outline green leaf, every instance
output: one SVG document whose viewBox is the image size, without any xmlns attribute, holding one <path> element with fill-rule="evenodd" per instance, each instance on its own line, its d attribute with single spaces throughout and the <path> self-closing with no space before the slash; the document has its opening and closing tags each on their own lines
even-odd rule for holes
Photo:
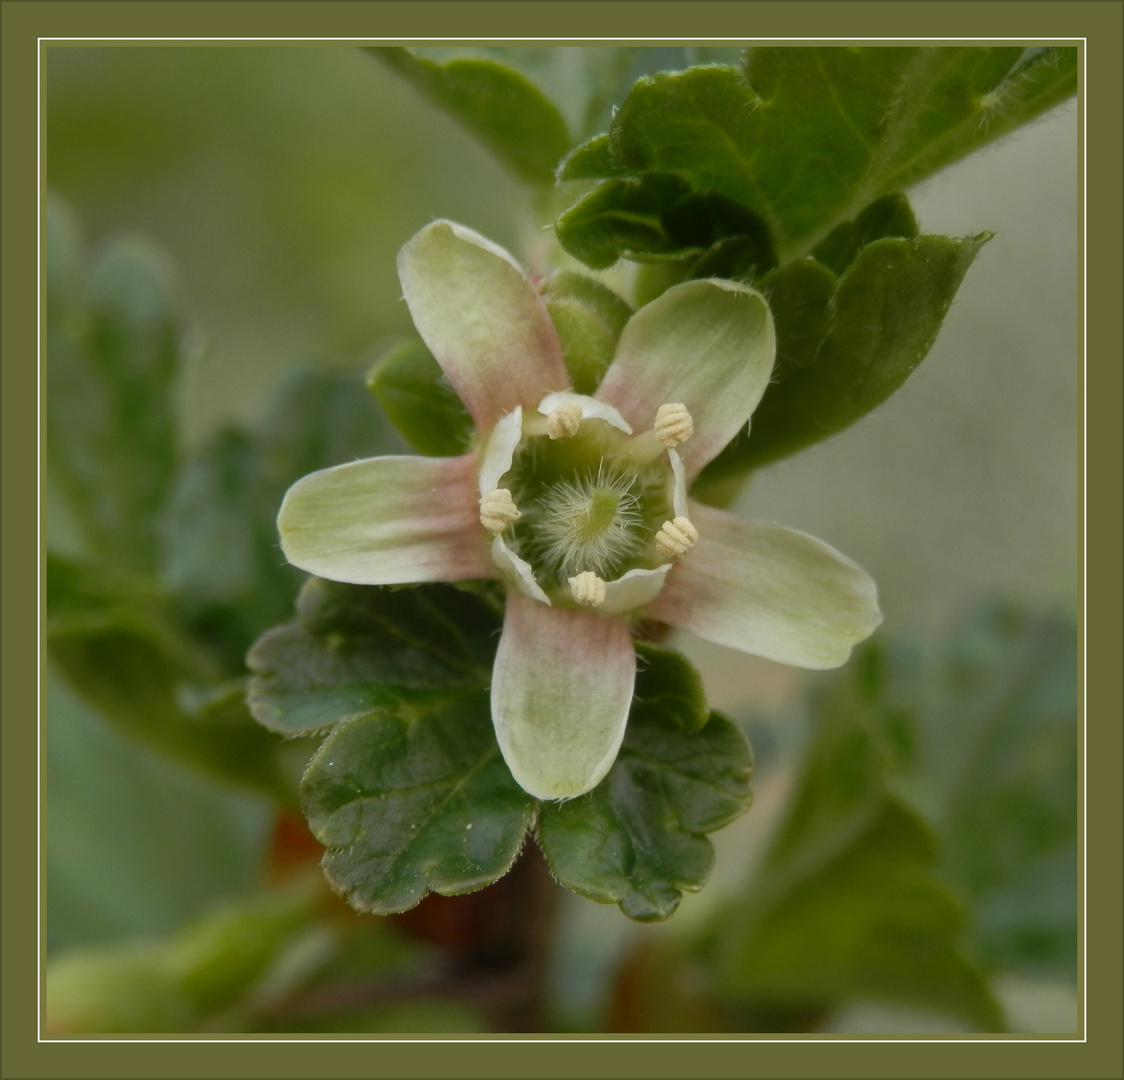
<svg viewBox="0 0 1124 1080">
<path fill-rule="evenodd" d="M 970 614 L 954 631 L 935 699 L 925 713 L 920 748 L 925 775 L 937 777 L 936 813 L 945 841 L 943 865 L 948 876 L 973 899 L 974 938 L 979 952 L 991 963 L 1075 977 L 1078 957 L 1077 917 L 1079 777 L 1078 746 L 1078 646 L 1076 630 L 1070 620 L 1054 614 L 1029 612 L 1005 605 L 989 605 Z"/>
<path fill-rule="evenodd" d="M 676 910 L 684 891 L 699 891 L 713 866 L 714 851 L 705 835 L 726 825 L 748 809 L 752 753 L 741 731 L 723 715 L 707 712 L 698 676 L 683 657 L 668 650 L 641 645 L 636 695 L 622 748 L 606 779 L 588 794 L 563 802 L 542 804 L 537 829 L 537 840 L 561 885 L 600 903 L 616 903 L 632 920 L 649 921 L 665 919 Z"/>
<path fill-rule="evenodd" d="M 347 585 L 310 577 L 300 594 L 297 621 L 269 630 L 255 645 L 246 659 L 253 674 L 249 694 L 250 707 L 260 723 L 273 730 L 290 735 L 323 729 L 400 703 L 405 690 L 485 686 L 490 676 L 500 620 L 497 611 L 481 598 L 449 586 L 435 585 L 404 589 Z"/>
<path fill-rule="evenodd" d="M 176 1032 L 193 1030 L 218 1010 L 235 1006 L 269 976 L 270 969 L 294 949 L 313 916 L 317 892 L 305 886 L 287 892 L 270 894 L 222 906 L 164 941 L 78 950 L 62 954 L 53 960 L 46 971 L 46 1010 L 48 1027 L 56 1032 L 78 1033 Z"/>
<path fill-rule="evenodd" d="M 404 691 L 399 704 L 380 706 L 334 730 L 312 760 L 301 787 L 305 811 L 315 837 L 328 848 L 322 864 L 329 882 L 358 910 L 381 914 L 404 911 L 416 905 L 430 890 L 446 895 L 475 891 L 503 876 L 517 857 L 536 804 L 514 781 L 499 753 L 492 726 L 487 694 L 482 689 L 458 692 Z"/>
<path fill-rule="evenodd" d="M 183 464 L 161 524 L 164 539 L 161 577 L 175 595 L 186 622 L 223 660 L 230 675 L 242 673 L 245 650 L 265 628 L 287 617 L 298 586 L 300 574 L 286 565 L 279 553 L 276 527 L 277 497 L 268 484 L 259 444 L 241 431 L 227 430 L 219 433 L 206 449 Z"/>
<path fill-rule="evenodd" d="M 277 758 L 278 741 L 254 723 L 245 704 L 242 682 L 214 686 L 218 674 L 211 662 L 162 609 L 134 604 L 71 611 L 51 618 L 46 639 L 51 658 L 78 693 L 123 732 L 225 780 L 248 786 L 277 798 L 291 797 Z M 91 570 L 87 578 L 95 582 L 79 591 L 87 597 L 98 590 L 96 574 Z"/>
<path fill-rule="evenodd" d="M 950 1013 L 987 1032 L 1002 1030 L 1002 1016 L 981 974 L 959 949 L 966 914 L 934 874 L 935 840 L 921 818 L 891 791 L 889 773 L 901 716 L 895 700 L 886 700 L 887 674 L 877 646 L 868 646 L 834 682 L 819 703 L 817 730 L 785 816 L 747 894 L 714 925 L 708 956 L 721 993 L 746 1010 L 784 1008 L 822 1012 L 854 999 L 878 1000 Z"/>
<path fill-rule="evenodd" d="M 120 240 L 100 253 L 87 279 L 81 273 L 82 257 L 74 228 L 57 204 L 48 202 L 46 234 L 47 278 L 46 372 L 48 461 L 55 481 L 66 496 L 91 548 L 105 559 L 136 569 L 151 568 L 156 558 L 155 515 L 164 502 L 176 463 L 178 422 L 171 395 L 182 366 L 181 332 L 162 259 L 141 242 Z"/>
<path fill-rule="evenodd" d="M 401 74 L 464 124 L 516 175 L 529 183 L 546 186 L 553 184 L 555 166 L 571 146 L 571 138 L 561 114 L 533 83 L 511 68 L 490 59 L 454 59 L 438 64 L 401 47 L 373 47 L 365 50 Z"/>
<path fill-rule="evenodd" d="M 989 234 L 961 240 L 924 235 L 915 239 L 884 238 L 865 245 L 839 278 L 812 258 L 801 259 L 767 275 L 760 284 L 769 299 L 776 325 L 777 355 L 772 381 L 753 416 L 749 434 L 742 433 L 701 473 L 699 495 L 726 480 L 797 451 L 850 426 L 888 398 L 910 376 L 931 347 L 961 281 Z"/>
<path fill-rule="evenodd" d="M 594 393 L 612 360 L 620 334 L 632 313 L 627 303 L 611 290 L 590 278 L 572 272 L 560 271 L 553 274 L 542 283 L 541 288 L 550 317 L 561 342 L 565 363 L 576 392 L 589 395 Z"/>
<path fill-rule="evenodd" d="M 651 172 L 637 178 L 608 180 L 559 217 L 555 227 L 559 241 L 568 252 L 594 268 L 606 268 L 622 257 L 640 261 L 670 257 L 700 256 L 716 244 L 739 240 L 748 251 L 744 272 L 760 275 L 777 265 L 768 230 L 760 218 L 744 206 L 714 192 L 698 192 L 676 175 Z M 707 272 L 691 276 L 709 276 Z"/>
<path fill-rule="evenodd" d="M 839 222 L 851 217 L 879 196 L 901 190 L 1037 116 L 1076 92 L 1077 50 L 961 47 L 923 48 L 758 47 L 749 50 L 745 68 L 710 66 L 640 79 L 615 114 L 609 132 L 609 168 L 600 167 L 602 177 L 673 172 L 699 191 L 714 191 L 754 211 L 767 223 L 782 264 L 806 253 Z M 605 156 L 603 143 L 576 151 L 561 177 L 589 176 Z"/>
<path fill-rule="evenodd" d="M 420 341 L 412 341 L 401 346 L 375 363 L 367 375 L 367 386 L 389 418 L 414 449 L 431 456 L 457 456 L 467 450 L 474 432 L 472 419 L 427 347 Z"/>
</svg>

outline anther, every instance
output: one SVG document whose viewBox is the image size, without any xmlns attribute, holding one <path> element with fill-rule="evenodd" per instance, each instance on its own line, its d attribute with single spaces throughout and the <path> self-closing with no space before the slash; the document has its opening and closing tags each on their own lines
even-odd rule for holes
<svg viewBox="0 0 1124 1080">
<path fill-rule="evenodd" d="M 503 488 L 494 490 L 480 499 L 480 519 L 485 528 L 498 536 L 523 515 L 515 506 L 510 490 Z"/>
<path fill-rule="evenodd" d="M 661 443 L 668 449 L 674 448 L 687 441 L 692 435 L 694 430 L 692 417 L 683 403 L 669 403 L 658 406 L 654 426 L 655 432 Z"/>
<path fill-rule="evenodd" d="M 582 406 L 572 400 L 559 405 L 547 418 L 547 429 L 550 439 L 569 438 L 576 434 L 582 421 Z"/>
<path fill-rule="evenodd" d="M 682 559 L 693 547 L 698 540 L 698 532 L 687 517 L 679 516 L 664 523 L 655 537 L 655 544 L 661 554 L 674 560 Z"/>
<path fill-rule="evenodd" d="M 594 573 L 590 571 L 586 571 L 568 579 L 573 599 L 579 604 L 589 607 L 597 607 L 604 603 L 606 595 L 606 582 Z"/>
</svg>

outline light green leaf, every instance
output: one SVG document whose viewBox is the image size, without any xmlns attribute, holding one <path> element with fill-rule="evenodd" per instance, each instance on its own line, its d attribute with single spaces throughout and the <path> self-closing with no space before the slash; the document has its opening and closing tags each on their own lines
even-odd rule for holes
<svg viewBox="0 0 1124 1080">
<path fill-rule="evenodd" d="M 572 143 L 562 115 L 534 84 L 518 72 L 492 59 L 454 59 L 438 64 L 407 48 L 382 46 L 365 50 L 397 71 L 464 124 L 517 176 L 533 185 L 552 185 L 554 168 Z"/>
<path fill-rule="evenodd" d="M 766 221 L 782 264 L 806 253 L 834 227 L 883 194 L 900 191 L 1033 118 L 1072 95 L 1077 87 L 1077 50 L 1072 48 L 888 47 L 760 47 L 749 50 L 745 69 L 714 66 L 640 79 L 614 116 L 608 137 L 612 170 L 602 170 L 603 177 L 673 172 L 699 191 L 714 191 L 751 209 Z M 575 170 L 586 177 L 604 151 L 599 147 L 574 154 Z"/>
<path fill-rule="evenodd" d="M 884 238 L 865 245 L 839 278 L 810 257 L 779 268 L 761 282 L 775 317 L 778 345 L 774 377 L 753 417 L 749 434 L 741 433 L 704 471 L 696 494 L 705 499 L 708 487 L 804 448 L 853 424 L 895 392 L 928 354 L 963 277 L 990 234 L 960 240 L 925 235 L 914 239 Z"/>
<path fill-rule="evenodd" d="M 46 1016 L 49 1030 L 68 1033 L 190 1032 L 220 1009 L 235 1007 L 269 975 L 270 968 L 292 948 L 309 925 L 318 898 L 316 890 L 305 886 L 225 905 L 184 928 L 180 933 L 162 941 L 77 950 L 56 956 L 46 971 Z"/>
<path fill-rule="evenodd" d="M 177 461 L 177 414 L 171 397 L 183 362 L 180 326 L 170 294 L 168 273 L 160 256 L 138 241 L 120 241 L 100 252 L 88 277 L 83 279 L 75 229 L 58 203 L 48 202 L 46 251 L 48 266 L 46 345 L 47 453 L 53 479 L 65 494 L 92 550 L 114 562 L 137 570 L 151 568 L 156 558 L 155 515 L 164 502 Z"/>
<path fill-rule="evenodd" d="M 429 456 L 456 456 L 467 451 L 474 429 L 472 419 L 429 350 L 420 340 L 404 344 L 376 362 L 367 375 L 367 386 L 393 424 L 414 449 Z"/>
<path fill-rule="evenodd" d="M 91 607 L 54 616 L 47 626 L 47 643 L 51 658 L 78 693 L 123 732 L 225 780 L 252 787 L 275 798 L 292 798 L 277 756 L 278 741 L 254 723 L 245 704 L 242 683 L 214 686 L 220 673 L 168 614 L 157 607 L 136 605 Z M 96 574 L 72 568 L 75 577 L 84 576 L 91 584 L 80 587 L 86 597 L 99 591 Z"/>
<path fill-rule="evenodd" d="M 887 733 L 901 718 L 883 696 L 884 680 L 878 648 L 869 645 L 835 682 L 819 704 L 817 730 L 785 816 L 747 894 L 715 923 L 707 955 L 721 993 L 744 1009 L 777 1008 L 825 1010 L 856 998 L 931 1009 L 956 1016 L 985 1031 L 1003 1030 L 1001 1013 L 981 974 L 960 950 L 966 914 L 934 874 L 935 840 L 919 816 L 893 794 L 889 785 Z"/>
<path fill-rule="evenodd" d="M 380 709 L 392 708 L 403 699 L 402 690 L 441 689 L 487 685 L 500 621 L 497 612 L 479 597 L 442 585 L 397 589 L 345 585 L 311 577 L 301 591 L 297 621 L 269 630 L 253 647 L 247 661 L 253 674 L 248 698 L 255 717 L 268 728 L 289 735 L 324 729 Z"/>
<path fill-rule="evenodd" d="M 542 804 L 536 838 L 559 882 L 579 894 L 602 903 L 617 903 L 628 917 L 643 921 L 662 920 L 674 913 L 684 892 L 701 889 L 713 865 L 714 851 L 705 835 L 729 823 L 748 808 L 752 753 L 741 731 L 722 715 L 707 712 L 696 675 L 684 659 L 668 650 L 641 647 L 636 695 L 622 748 L 605 781 L 586 795 L 560 803 Z"/>
<path fill-rule="evenodd" d="M 478 890 L 505 874 L 518 854 L 534 812 L 534 801 L 516 784 L 500 756 L 492 728 L 486 693 L 482 689 L 457 693 L 405 692 L 399 706 L 377 708 L 333 731 L 312 760 L 301 787 L 305 811 L 315 837 L 328 848 L 322 864 L 328 880 L 357 910 L 381 914 L 404 911 L 416 905 L 431 890 L 448 896 Z"/>
<path fill-rule="evenodd" d="M 970 614 L 954 630 L 947 655 L 942 659 L 936 695 L 924 711 L 919 752 L 924 775 L 935 778 L 934 811 L 945 841 L 943 865 L 949 877 L 973 899 L 974 941 L 983 957 L 992 963 L 1076 977 L 1077 965 L 1079 763 L 1078 758 L 1078 647 L 1076 629 L 1068 619 L 1051 613 L 1034 613 L 1003 605 L 988 605 Z"/>
<path fill-rule="evenodd" d="M 585 275 L 559 270 L 544 280 L 540 288 L 563 350 L 563 357 L 575 391 L 580 394 L 592 395 L 601 381 L 613 357 L 620 334 L 632 313 L 627 303 L 611 290 Z"/>
</svg>

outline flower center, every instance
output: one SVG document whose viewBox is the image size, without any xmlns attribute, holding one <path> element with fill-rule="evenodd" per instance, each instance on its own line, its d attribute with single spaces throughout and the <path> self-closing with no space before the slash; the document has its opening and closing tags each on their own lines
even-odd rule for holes
<svg viewBox="0 0 1124 1080">
<path fill-rule="evenodd" d="M 673 563 L 686 557 L 700 537 L 688 517 L 684 467 L 675 448 L 691 437 L 694 422 L 684 404 L 672 403 L 659 406 L 652 429 L 636 435 L 613 406 L 568 391 L 548 394 L 535 411 L 514 410 L 500 419 L 483 447 L 479 477 L 481 525 L 493 534 L 492 561 L 509 584 L 540 602 L 568 607 L 590 607 L 611 615 L 638 610 L 658 594 Z"/>
<path fill-rule="evenodd" d="M 632 569 L 659 565 L 662 559 L 645 558 L 654 548 L 655 536 L 670 513 L 672 476 L 669 464 L 656 462 L 638 466 L 627 458 L 628 436 L 600 420 L 588 419 L 572 437 L 556 440 L 546 436 L 526 436 L 515 453 L 510 471 L 502 478 L 521 514 L 505 537 L 510 548 L 531 566 L 537 581 L 548 595 L 563 594 L 563 602 L 569 597 L 569 579 L 588 572 L 610 581 Z"/>
</svg>

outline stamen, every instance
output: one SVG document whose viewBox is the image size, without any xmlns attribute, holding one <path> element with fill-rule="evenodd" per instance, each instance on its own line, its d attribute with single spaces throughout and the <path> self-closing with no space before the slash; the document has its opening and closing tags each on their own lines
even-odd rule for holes
<svg viewBox="0 0 1124 1080">
<path fill-rule="evenodd" d="M 480 519 L 485 528 L 498 536 L 523 515 L 515 506 L 510 490 L 502 488 L 492 491 L 480 499 Z"/>
<path fill-rule="evenodd" d="M 577 433 L 583 417 L 581 405 L 573 401 L 569 401 L 562 404 L 549 415 L 547 421 L 547 428 L 550 439 L 567 438 L 571 437 Z"/>
<path fill-rule="evenodd" d="M 604 603 L 606 595 L 606 582 L 591 571 L 586 571 L 568 579 L 573 599 L 579 604 L 589 607 L 598 607 Z"/>
<path fill-rule="evenodd" d="M 659 406 L 654 423 L 654 429 L 662 444 L 669 449 L 675 448 L 688 440 L 693 434 L 694 429 L 692 417 L 683 403 L 669 403 Z"/>
<path fill-rule="evenodd" d="M 699 537 L 698 532 L 687 517 L 678 516 L 664 523 L 655 538 L 656 547 L 661 554 L 674 560 L 682 559 L 693 547 L 697 542 Z"/>
</svg>

